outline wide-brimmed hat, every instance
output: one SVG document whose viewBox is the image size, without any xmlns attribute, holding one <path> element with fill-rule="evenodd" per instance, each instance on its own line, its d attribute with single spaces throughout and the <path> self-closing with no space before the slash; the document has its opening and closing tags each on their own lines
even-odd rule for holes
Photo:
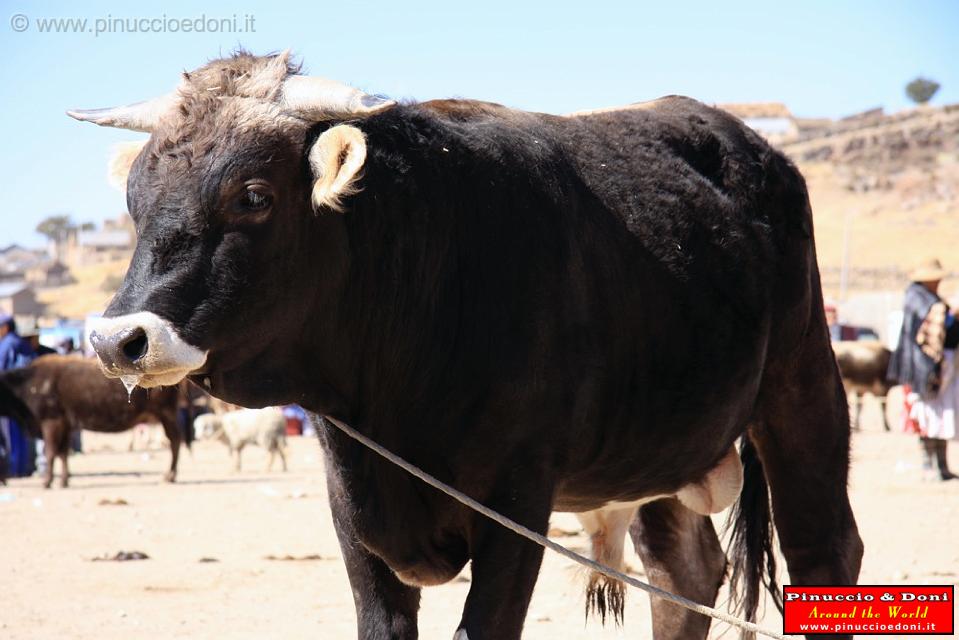
<svg viewBox="0 0 959 640">
<path fill-rule="evenodd" d="M 910 280 L 914 282 L 930 282 L 942 280 L 949 274 L 942 266 L 938 259 L 933 258 L 920 262 L 909 274 Z"/>
<path fill-rule="evenodd" d="M 40 329 L 36 325 L 20 328 L 19 335 L 24 338 L 28 338 L 36 336 L 40 336 Z"/>
</svg>

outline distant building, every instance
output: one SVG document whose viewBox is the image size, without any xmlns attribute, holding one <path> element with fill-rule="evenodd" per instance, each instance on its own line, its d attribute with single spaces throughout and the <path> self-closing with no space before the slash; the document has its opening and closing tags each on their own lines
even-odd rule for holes
<svg viewBox="0 0 959 640">
<path fill-rule="evenodd" d="M 121 259 L 129 258 L 133 250 L 135 242 L 135 236 L 133 230 L 127 225 L 117 222 L 105 224 L 103 229 L 97 230 L 77 230 L 71 232 L 66 244 L 61 252 L 62 260 L 67 266 L 74 267 Z"/>
<path fill-rule="evenodd" d="M 46 252 L 41 249 L 28 249 L 16 244 L 12 244 L 0 249 L 0 282 L 20 281 L 24 280 L 26 271 L 36 267 L 49 260 Z"/>
<path fill-rule="evenodd" d="M 105 230 L 83 231 L 79 232 L 77 238 L 77 244 L 82 248 L 92 253 L 108 253 L 116 251 L 128 251 L 132 249 L 133 245 L 131 234 L 127 230 L 121 229 L 114 230 Z"/>
<path fill-rule="evenodd" d="M 68 267 L 59 261 L 52 261 L 27 270 L 24 278 L 27 283 L 39 288 L 56 287 L 72 284 L 77 281 L 72 275 Z"/>
<path fill-rule="evenodd" d="M 26 275 L 24 271 L 0 271 L 0 283 L 5 283 L 22 282 L 26 280 Z"/>
<path fill-rule="evenodd" d="M 25 282 L 18 283 L 0 283 L 0 312 L 17 316 L 42 316 L 46 306 L 37 301 L 35 293 L 32 287 Z"/>
</svg>

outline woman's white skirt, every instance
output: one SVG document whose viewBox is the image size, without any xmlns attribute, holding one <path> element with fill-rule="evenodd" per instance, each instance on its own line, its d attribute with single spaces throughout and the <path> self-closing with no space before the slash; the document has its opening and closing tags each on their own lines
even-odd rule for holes
<svg viewBox="0 0 959 640">
<path fill-rule="evenodd" d="M 936 398 L 929 400 L 922 400 L 916 393 L 911 393 L 908 401 L 911 406 L 909 416 L 919 428 L 921 436 L 938 439 L 957 439 L 959 432 L 957 421 L 959 421 L 959 371 L 957 371 L 956 350 L 946 350 L 944 354 L 942 366 L 942 385 Z"/>
</svg>

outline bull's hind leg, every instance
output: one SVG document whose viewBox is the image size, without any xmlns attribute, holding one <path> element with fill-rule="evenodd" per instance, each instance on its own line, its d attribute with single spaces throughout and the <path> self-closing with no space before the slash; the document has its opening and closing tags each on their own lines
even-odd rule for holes
<svg viewBox="0 0 959 640">
<path fill-rule="evenodd" d="M 177 421 L 175 413 L 171 415 L 166 415 L 160 418 L 165 434 L 169 441 L 171 452 L 171 465 L 169 471 L 165 474 L 164 479 L 167 482 L 175 482 L 177 474 L 178 462 L 180 447 L 183 438 L 179 427 Z"/>
<path fill-rule="evenodd" d="M 43 483 L 44 488 L 48 489 L 52 486 L 54 471 L 54 465 L 59 453 L 59 431 L 64 428 L 61 424 L 59 420 L 46 420 L 41 422 L 41 426 L 44 442 L 44 454 L 46 462 L 46 466 Z M 67 471 L 65 467 L 63 471 L 62 483 L 66 477 Z"/>
<path fill-rule="evenodd" d="M 758 424 L 751 428 L 750 437 L 758 452 L 770 489 L 774 518 L 792 584 L 821 585 L 854 584 L 858 578 L 863 548 L 847 493 L 850 431 L 846 396 L 829 345 L 824 322 L 814 317 L 801 344 L 792 352 L 769 356 L 757 405 Z"/>
<path fill-rule="evenodd" d="M 855 415 L 853 423 L 854 430 L 859 431 L 860 429 L 860 425 L 864 394 L 860 391 L 854 391 L 855 403 Z"/>
<path fill-rule="evenodd" d="M 64 448 L 59 455 L 62 471 L 60 484 L 61 488 L 67 488 L 69 485 L 69 478 L 70 478 L 68 461 L 69 453 L 69 448 Z"/>
<path fill-rule="evenodd" d="M 592 559 L 617 571 L 625 572 L 624 546 L 626 534 L 636 509 L 633 505 L 627 508 L 599 510 L 576 514 L 590 538 Z M 616 624 L 622 624 L 625 601 L 625 585 L 620 581 L 611 579 L 599 573 L 591 572 L 586 593 L 586 614 L 598 614 L 604 624 L 608 614 Z"/>
<path fill-rule="evenodd" d="M 717 593 L 726 575 L 726 558 L 710 517 L 694 513 L 675 498 L 666 498 L 641 506 L 629 529 L 636 552 L 642 561 L 649 579 L 654 586 L 682 596 L 708 606 L 714 606 Z M 711 622 L 710 618 L 677 606 L 657 597 L 651 596 L 651 605 L 654 640 L 698 640 L 706 638 Z"/>
</svg>

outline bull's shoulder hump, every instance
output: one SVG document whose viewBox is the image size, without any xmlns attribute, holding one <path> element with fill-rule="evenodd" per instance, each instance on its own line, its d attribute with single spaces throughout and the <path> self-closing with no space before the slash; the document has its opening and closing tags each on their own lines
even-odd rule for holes
<svg viewBox="0 0 959 640">
<path fill-rule="evenodd" d="M 450 98 L 433 100 L 417 103 L 415 106 L 429 114 L 442 118 L 459 121 L 466 121 L 478 119 L 487 119 L 491 117 L 507 117 L 512 114 L 521 113 L 497 103 L 475 100 Z"/>
</svg>

